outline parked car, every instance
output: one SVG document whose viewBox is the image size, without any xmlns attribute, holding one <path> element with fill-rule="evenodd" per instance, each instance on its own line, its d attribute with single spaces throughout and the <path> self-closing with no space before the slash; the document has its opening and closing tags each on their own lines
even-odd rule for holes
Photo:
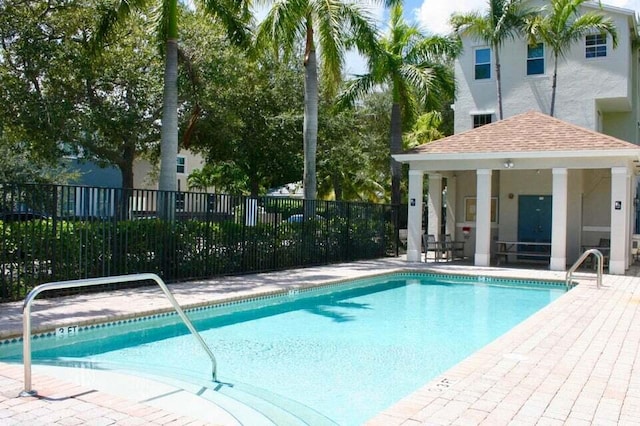
<svg viewBox="0 0 640 426">
<path fill-rule="evenodd" d="M 304 220 L 304 215 L 302 214 L 295 214 L 291 216 L 287 219 L 288 224 L 289 223 L 302 223 Z M 315 220 L 320 221 L 324 221 L 325 219 L 324 217 L 319 215 L 315 215 Z"/>
</svg>

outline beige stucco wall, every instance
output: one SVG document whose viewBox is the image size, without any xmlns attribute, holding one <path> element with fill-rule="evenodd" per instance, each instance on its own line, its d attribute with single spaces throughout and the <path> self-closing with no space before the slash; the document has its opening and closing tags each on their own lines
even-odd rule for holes
<svg viewBox="0 0 640 426">
<path fill-rule="evenodd" d="M 149 161 L 145 159 L 137 159 L 134 164 L 134 188 L 139 189 L 145 189 L 158 190 L 158 168 Z M 177 155 L 185 158 L 185 173 L 177 173 L 178 187 L 180 191 L 188 191 L 187 179 L 190 173 L 197 169 L 201 169 L 206 164 L 202 157 L 187 150 L 181 149 Z"/>
<path fill-rule="evenodd" d="M 596 245 L 600 238 L 609 238 L 611 222 L 611 171 L 607 169 L 597 169 L 584 172 L 583 203 L 583 210 L 584 214 L 583 223 L 583 245 Z"/>
<path fill-rule="evenodd" d="M 596 169 L 592 170 L 568 170 L 568 177 L 567 261 L 572 264 L 579 257 L 582 245 L 597 245 L 600 238 L 608 238 L 610 226 L 610 203 L 611 175 L 609 169 Z M 543 170 L 494 170 L 492 174 L 492 196 L 498 198 L 498 223 L 492 225 L 491 237 L 493 241 L 498 240 L 514 241 L 518 239 L 518 197 L 522 195 L 535 195 L 552 196 L 552 171 L 547 169 Z M 456 171 L 456 231 L 455 240 L 465 240 L 465 255 L 472 256 L 475 249 L 475 223 L 465 221 L 465 199 L 476 196 L 476 171 L 471 171 Z M 466 239 L 463 233 L 463 227 L 470 227 L 471 231 Z"/>
<path fill-rule="evenodd" d="M 475 222 L 465 220 L 465 200 L 468 198 L 475 198 L 477 187 L 477 175 L 475 170 L 473 171 L 459 171 L 455 173 L 456 179 L 456 234 L 454 239 L 458 241 L 465 241 L 465 256 L 471 257 L 475 251 L 476 237 Z M 492 176 L 492 197 L 499 197 L 499 171 L 493 171 Z M 498 238 L 498 223 L 492 223 L 491 236 L 492 241 Z M 470 234 L 465 237 L 463 233 L 463 227 L 470 227 Z M 500 212 L 500 206 L 498 202 L 498 215 Z"/>
</svg>

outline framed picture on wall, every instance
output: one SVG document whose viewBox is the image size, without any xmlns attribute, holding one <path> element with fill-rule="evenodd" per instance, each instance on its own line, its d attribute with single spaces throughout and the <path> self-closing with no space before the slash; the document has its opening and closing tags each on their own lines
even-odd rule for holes
<svg viewBox="0 0 640 426">
<path fill-rule="evenodd" d="M 475 222 L 476 220 L 477 202 L 476 197 L 465 197 L 464 201 L 465 213 L 465 222 Z M 491 208 L 490 219 L 492 223 L 497 223 L 498 213 L 498 197 L 491 197 Z"/>
</svg>

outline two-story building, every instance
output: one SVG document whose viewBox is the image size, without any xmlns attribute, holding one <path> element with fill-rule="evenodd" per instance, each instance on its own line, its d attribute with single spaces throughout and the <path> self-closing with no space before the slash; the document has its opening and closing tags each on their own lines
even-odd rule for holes
<svg viewBox="0 0 640 426">
<path fill-rule="evenodd" d="M 408 244 L 408 261 L 418 261 L 421 255 L 421 234 L 426 233 L 437 237 L 448 233 L 456 240 L 465 241 L 465 254 L 478 265 L 489 265 L 501 250 L 499 242 L 532 242 L 547 250 L 551 270 L 563 270 L 577 259 L 585 247 L 607 244 L 611 246 L 609 269 L 615 273 L 623 273 L 632 260 L 632 233 L 635 211 L 636 178 L 640 149 L 637 145 L 639 137 L 637 23 L 634 11 L 588 3 L 582 10 L 599 11 L 612 19 L 617 29 L 618 47 L 613 49 L 611 37 L 596 33 L 586 35 L 569 49 L 559 61 L 555 118 L 549 117 L 553 63 L 552 52 L 543 44 L 532 46 L 523 38 L 508 39 L 500 49 L 503 110 L 505 120 L 498 122 L 498 113 L 494 53 L 482 40 L 463 36 L 463 53 L 455 64 L 457 89 L 454 136 L 430 143 L 395 158 L 410 165 Z M 422 204 L 428 202 L 428 227 L 422 230 Z M 421 192 L 424 175 L 428 177 L 428 195 Z M 532 7 L 548 3 L 531 1 Z M 527 246 L 511 244 L 515 248 Z"/>
</svg>

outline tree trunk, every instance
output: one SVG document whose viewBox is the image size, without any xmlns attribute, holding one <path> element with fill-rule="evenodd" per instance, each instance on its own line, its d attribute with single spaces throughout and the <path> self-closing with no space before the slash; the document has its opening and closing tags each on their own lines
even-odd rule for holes
<svg viewBox="0 0 640 426">
<path fill-rule="evenodd" d="M 161 141 L 161 159 L 159 181 L 159 189 L 163 191 L 177 191 L 177 163 L 178 141 L 177 84 L 178 50 L 177 40 L 169 39 L 166 45 L 166 57 L 164 79 L 162 124 Z"/>
<path fill-rule="evenodd" d="M 494 48 L 495 61 L 496 73 L 497 99 L 498 107 L 498 120 L 502 120 L 503 118 L 502 92 L 501 81 L 501 68 L 499 55 L 498 50 L 497 44 Z"/>
<path fill-rule="evenodd" d="M 393 103 L 392 107 L 391 120 L 390 151 L 392 155 L 401 153 L 402 149 L 402 132 L 401 111 L 399 103 Z M 390 161 L 391 169 L 391 205 L 399 205 L 401 198 L 400 190 L 401 174 L 401 164 L 392 157 Z"/>
<path fill-rule="evenodd" d="M 316 161 L 318 122 L 318 84 L 317 65 L 315 48 L 313 45 L 313 32 L 310 21 L 307 22 L 307 50 L 304 63 L 305 71 L 304 115 L 303 132 L 304 164 L 303 186 L 304 188 L 304 198 L 310 200 L 315 200 L 317 191 Z"/>
<path fill-rule="evenodd" d="M 339 173 L 336 172 L 331 175 L 331 177 L 333 185 L 335 200 L 338 201 L 342 201 L 343 197 L 342 183 L 341 182 L 340 178 Z"/>
<path fill-rule="evenodd" d="M 166 57 L 164 79 L 162 123 L 161 138 L 161 159 L 159 181 L 159 190 L 172 192 L 177 191 L 177 163 L 178 141 L 177 88 L 177 74 L 178 58 L 177 39 L 168 39 L 166 46 Z M 161 192 L 158 198 L 158 212 L 159 217 L 170 220 L 175 216 L 175 195 Z"/>
<path fill-rule="evenodd" d="M 550 116 L 554 117 L 555 107 L 556 94 L 557 84 L 557 75 L 558 57 L 558 53 L 554 53 L 554 69 L 552 81 L 552 92 L 550 108 Z"/>
</svg>

